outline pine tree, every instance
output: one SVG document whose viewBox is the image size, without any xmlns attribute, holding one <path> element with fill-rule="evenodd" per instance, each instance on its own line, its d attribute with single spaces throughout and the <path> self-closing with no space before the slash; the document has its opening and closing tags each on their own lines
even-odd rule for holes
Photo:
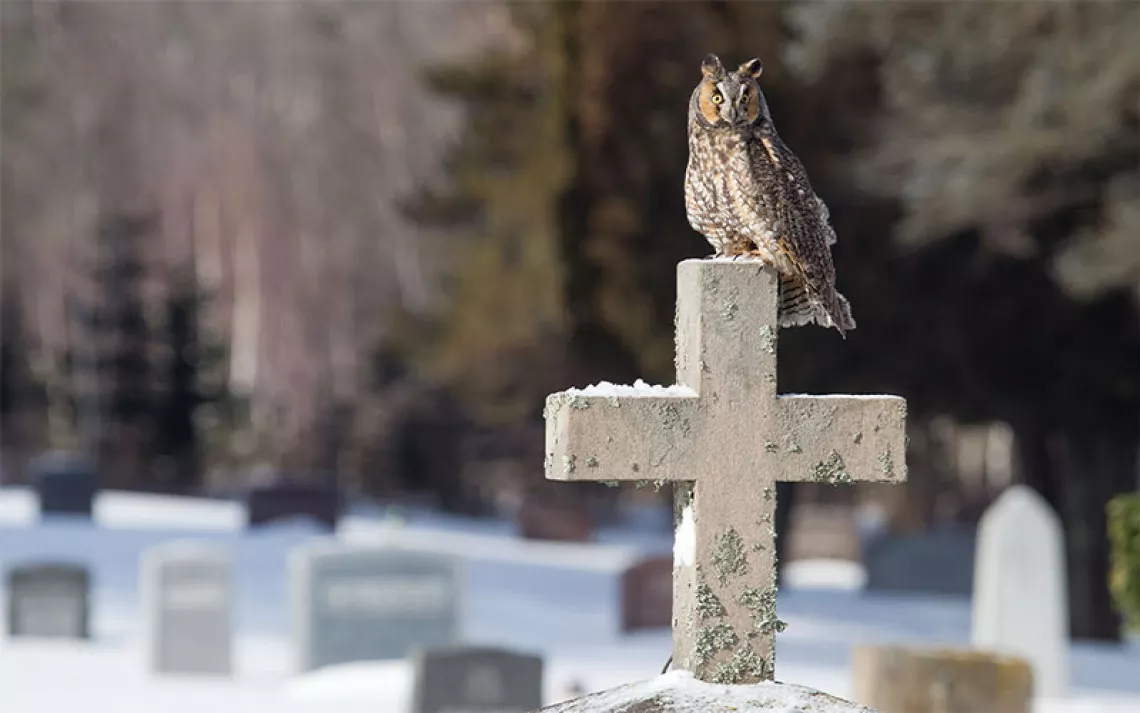
<svg viewBox="0 0 1140 713">
<path fill-rule="evenodd" d="M 166 478 L 158 486 L 180 492 L 193 492 L 202 485 L 204 455 L 211 435 L 223 440 L 235 423 L 234 406 L 224 380 L 224 365 L 227 351 L 220 340 L 212 339 L 201 318 L 209 306 L 212 297 L 201 289 L 194 274 L 188 270 L 175 274 L 165 304 L 165 320 L 157 340 L 164 346 L 164 359 L 159 388 L 154 405 L 157 429 L 154 451 L 157 458 L 172 465 L 158 472 Z"/>
<path fill-rule="evenodd" d="M 65 355 L 65 365 L 72 377 L 71 389 L 77 428 L 84 450 L 95 457 L 105 486 L 126 487 L 141 485 L 149 478 L 149 447 L 154 438 L 153 405 L 153 335 L 142 292 L 146 269 L 142 254 L 143 241 L 153 233 L 153 216 L 143 212 L 125 212 L 102 215 L 96 226 L 92 258 L 87 267 L 89 279 L 85 292 L 73 294 L 71 301 L 72 325 L 70 344 Z"/>
<path fill-rule="evenodd" d="M 449 386 L 484 424 L 507 423 L 536 414 L 539 395 L 562 381 L 566 326 L 559 224 L 572 195 L 570 183 L 576 171 L 565 138 L 569 128 L 565 92 L 567 57 L 564 18 L 574 7 L 561 4 L 516 6 L 514 10 L 521 27 L 535 43 L 535 53 L 520 57 L 502 49 L 463 64 L 430 69 L 426 79 L 437 92 L 462 102 L 467 112 L 467 129 L 450 160 L 447 186 L 426 189 L 409 201 L 406 212 L 422 226 L 445 234 L 440 240 L 453 259 L 449 301 L 436 319 L 406 324 L 403 339 L 413 364 L 422 365 L 430 379 Z"/>
</svg>

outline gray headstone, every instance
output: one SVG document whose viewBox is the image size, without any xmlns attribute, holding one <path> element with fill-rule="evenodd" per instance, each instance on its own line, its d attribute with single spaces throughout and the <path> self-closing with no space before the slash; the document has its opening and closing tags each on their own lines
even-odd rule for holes
<svg viewBox="0 0 1140 713">
<path fill-rule="evenodd" d="M 349 546 L 338 543 L 316 543 L 293 550 L 289 561 L 293 634 L 298 670 L 305 671 L 327 665 L 352 661 L 403 658 L 419 648 L 451 645 L 458 641 L 459 620 L 460 564 L 454 557 L 389 548 Z"/>
<path fill-rule="evenodd" d="M 29 483 L 38 495 L 41 515 L 70 515 L 91 518 L 94 501 L 98 488 L 98 477 L 96 469 L 88 460 L 78 455 L 64 452 L 49 452 L 34 459 L 29 465 Z"/>
<path fill-rule="evenodd" d="M 972 643 L 975 647 L 1023 657 L 1031 663 L 1036 696 L 1059 697 L 1066 695 L 1069 676 L 1068 663 L 1069 631 L 1066 561 L 1062 526 L 1059 518 L 1046 501 L 1034 490 L 1021 484 L 1005 490 L 983 515 L 979 528 L 977 569 L 973 599 Z"/>
<path fill-rule="evenodd" d="M 229 675 L 232 668 L 232 617 L 233 595 L 231 558 L 223 549 L 204 543 L 172 542 L 154 546 L 144 553 L 142 559 L 143 597 L 147 628 L 146 653 L 148 668 L 155 673 Z"/>
<path fill-rule="evenodd" d="M 422 651 L 416 657 L 412 713 L 520 713 L 542 707 L 543 661 L 540 656 L 528 655 L 495 648 L 479 647 L 454 648 Z"/>
<path fill-rule="evenodd" d="M 863 561 L 866 573 L 866 589 L 870 591 L 893 591 L 970 596 L 973 587 L 974 557 L 976 534 L 974 529 L 963 526 L 955 526 L 919 533 L 902 535 L 882 534 L 873 537 L 863 545 Z"/>
<path fill-rule="evenodd" d="M 10 570 L 8 577 L 8 631 L 10 637 L 48 637 L 82 639 L 89 638 L 90 575 L 84 566 L 71 563 L 44 563 L 19 566 Z"/>
</svg>

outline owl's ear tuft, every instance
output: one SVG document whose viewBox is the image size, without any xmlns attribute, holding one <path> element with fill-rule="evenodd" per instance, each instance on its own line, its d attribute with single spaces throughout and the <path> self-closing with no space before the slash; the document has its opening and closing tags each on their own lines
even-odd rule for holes
<svg viewBox="0 0 1140 713">
<path fill-rule="evenodd" d="M 710 53 L 704 57 L 701 66 L 701 71 L 703 76 L 708 77 L 716 77 L 724 74 L 724 69 L 720 59 L 717 55 Z"/>
<path fill-rule="evenodd" d="M 753 58 L 740 65 L 739 70 L 742 74 L 750 76 L 754 79 L 758 79 L 761 75 L 763 71 L 763 66 L 761 60 L 758 58 Z"/>
</svg>

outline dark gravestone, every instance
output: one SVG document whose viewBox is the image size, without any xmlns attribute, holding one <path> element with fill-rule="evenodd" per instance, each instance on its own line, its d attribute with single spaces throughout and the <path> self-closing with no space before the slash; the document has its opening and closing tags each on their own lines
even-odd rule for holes
<svg viewBox="0 0 1140 713">
<path fill-rule="evenodd" d="M 621 577 L 621 598 L 622 632 L 653 628 L 668 628 L 672 627 L 673 571 L 673 556 L 658 556 L 641 562 L 627 569 Z"/>
<path fill-rule="evenodd" d="M 253 485 L 246 492 L 246 502 L 249 527 L 256 527 L 270 522 L 295 518 L 308 518 L 331 531 L 335 529 L 342 512 L 343 503 L 341 494 L 334 484 L 312 480 L 281 478 L 269 482 Z"/>
<path fill-rule="evenodd" d="M 8 618 L 9 637 L 47 637 L 81 639 L 89 638 L 90 577 L 86 568 L 81 565 L 66 563 L 46 563 L 19 566 L 10 570 L 7 578 Z"/>
<path fill-rule="evenodd" d="M 460 565 L 456 559 L 442 555 L 394 549 L 348 546 L 338 543 L 316 543 L 299 548 L 290 554 L 289 569 L 294 644 L 298 669 L 303 672 L 322 666 L 353 661 L 403 658 L 419 648 L 453 645 L 459 640 Z"/>
<path fill-rule="evenodd" d="M 902 535 L 884 534 L 875 535 L 864 544 L 864 565 L 866 572 L 866 589 L 870 591 L 889 592 L 909 592 L 971 596 L 973 585 L 976 532 L 973 527 L 951 526 L 920 533 Z"/>
<path fill-rule="evenodd" d="M 98 478 L 96 469 L 89 461 L 77 455 L 61 452 L 52 452 L 37 457 L 29 465 L 29 483 L 38 495 L 41 516 L 48 514 L 60 514 L 75 515 L 91 518 L 94 500 L 98 489 Z"/>
<path fill-rule="evenodd" d="M 464 647 L 444 650 L 427 650 L 418 653 L 414 662 L 415 674 L 412 712 L 417 713 L 520 713 L 542 707 L 543 661 L 541 657 L 516 653 L 496 648 L 478 647 Z"/>
<path fill-rule="evenodd" d="M 518 533 L 526 539 L 576 542 L 586 542 L 594 539 L 594 523 L 588 508 L 580 503 L 537 494 L 529 494 L 524 499 L 517 516 Z"/>
</svg>

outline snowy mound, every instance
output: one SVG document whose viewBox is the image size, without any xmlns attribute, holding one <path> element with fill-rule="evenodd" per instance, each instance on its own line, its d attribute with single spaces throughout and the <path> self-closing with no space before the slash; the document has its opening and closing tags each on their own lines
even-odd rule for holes
<svg viewBox="0 0 1140 713">
<path fill-rule="evenodd" d="M 597 713 L 627 711 L 642 713 L 672 712 L 719 713 L 761 711 L 768 713 L 876 713 L 871 709 L 806 687 L 776 682 L 747 685 L 722 685 L 706 683 L 695 679 L 689 671 L 670 671 L 654 679 L 621 686 L 541 709 L 553 713 Z"/>
</svg>

